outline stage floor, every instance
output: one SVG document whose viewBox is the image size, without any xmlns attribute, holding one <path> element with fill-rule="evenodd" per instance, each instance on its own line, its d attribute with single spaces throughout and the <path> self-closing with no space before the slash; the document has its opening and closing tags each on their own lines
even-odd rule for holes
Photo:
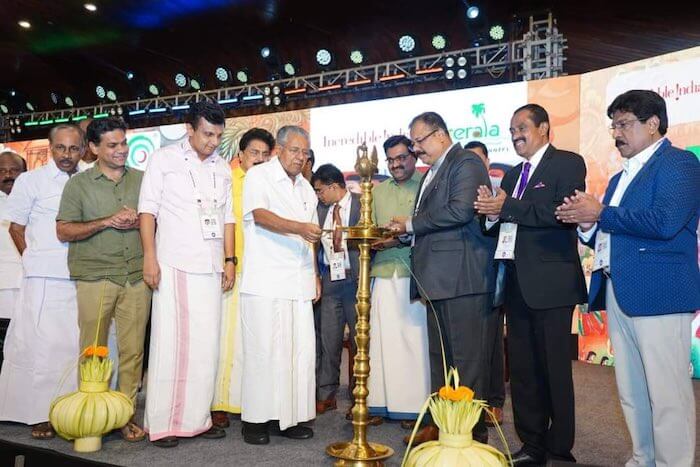
<svg viewBox="0 0 700 467">
<path fill-rule="evenodd" d="M 274 437 L 268 446 L 252 446 L 244 443 L 240 432 L 241 422 L 233 419 L 226 438 L 218 440 L 183 439 L 178 447 L 170 449 L 157 448 L 148 442 L 125 443 L 117 433 L 103 438 L 103 450 L 87 455 L 78 455 L 72 451 L 72 444 L 60 438 L 46 441 L 32 440 L 27 426 L 9 423 L 0 423 L 0 440 L 31 448 L 39 448 L 89 461 L 124 466 L 242 466 L 311 466 L 332 465 L 332 459 L 325 454 L 325 447 L 334 442 L 351 440 L 353 426 L 343 418 L 350 401 L 344 393 L 338 409 L 319 416 L 312 424 L 316 434 L 311 440 L 297 441 Z M 577 438 L 573 452 L 579 463 L 600 466 L 622 466 L 631 454 L 631 445 L 617 396 L 612 368 L 574 362 L 574 374 L 576 393 Z M 396 453 L 385 465 L 399 466 L 405 449 L 400 439 L 407 433 L 398 423 L 386 422 L 378 427 L 369 427 L 368 440 L 392 446 Z M 508 398 L 505 408 L 504 433 L 511 449 L 517 450 L 520 446 L 512 424 L 512 414 Z M 490 429 L 490 443 L 502 450 L 495 429 Z M 140 394 L 138 416 L 142 417 L 144 395 Z M 700 381 L 694 381 L 696 401 L 700 395 Z M 700 452 L 695 456 L 700 460 Z"/>
</svg>

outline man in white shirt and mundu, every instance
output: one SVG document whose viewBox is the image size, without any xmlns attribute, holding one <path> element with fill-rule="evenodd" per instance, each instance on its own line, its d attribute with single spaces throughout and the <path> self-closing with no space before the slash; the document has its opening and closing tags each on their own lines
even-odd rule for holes
<svg viewBox="0 0 700 467">
<path fill-rule="evenodd" d="M 229 166 L 216 152 L 221 140 L 225 122 L 224 114 L 218 105 L 210 102 L 199 102 L 191 106 L 187 127 L 188 139 L 160 149 L 152 155 L 143 179 L 139 201 L 140 229 L 144 252 L 144 281 L 154 290 L 146 407 L 144 423 L 151 441 L 160 448 L 177 446 L 179 437 L 221 438 L 225 436 L 223 429 L 211 426 L 210 407 L 213 399 L 218 357 L 222 291 L 231 290 L 235 280 L 234 247 L 234 221 L 231 190 L 231 172 Z"/>
<path fill-rule="evenodd" d="M 311 428 L 298 424 L 315 418 L 315 336 L 312 305 L 320 296 L 321 283 L 316 269 L 314 249 L 321 235 L 316 208 L 318 202 L 314 190 L 300 172 L 309 154 L 309 138 L 306 131 L 297 126 L 285 126 L 278 130 L 273 160 L 249 169 L 244 182 L 243 211 L 245 245 L 241 292 L 241 309 L 243 360 L 241 413 L 244 441 L 250 444 L 268 444 L 270 433 L 294 439 L 306 439 L 314 436 Z"/>
<path fill-rule="evenodd" d="M 77 389 L 76 363 L 79 355 L 78 318 L 75 283 L 70 279 L 67 262 L 68 244 L 58 240 L 56 230 L 56 219 L 63 190 L 70 177 L 77 172 L 77 165 L 84 151 L 83 134 L 76 125 L 62 124 L 52 128 L 49 133 L 50 158 L 45 166 L 22 174 L 16 180 L 5 205 L 3 218 L 10 222 L 9 232 L 16 247 L 21 255 L 24 273 L 18 301 L 8 331 L 4 347 L 5 357 L 0 375 L 0 420 L 18 422 L 32 425 L 32 437 L 38 439 L 54 438 L 55 434 L 48 420 L 50 403 L 55 397 Z"/>
</svg>

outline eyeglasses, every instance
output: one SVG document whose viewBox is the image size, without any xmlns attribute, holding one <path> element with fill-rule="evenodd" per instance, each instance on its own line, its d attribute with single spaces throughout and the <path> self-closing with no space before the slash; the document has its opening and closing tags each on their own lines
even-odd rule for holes
<svg viewBox="0 0 700 467">
<path fill-rule="evenodd" d="M 385 159 L 388 166 L 391 167 L 394 163 L 398 162 L 402 163 L 406 161 L 408 157 L 412 156 L 411 155 L 407 153 L 403 153 L 405 154 L 400 154 L 393 158 L 388 157 Z"/>
<path fill-rule="evenodd" d="M 66 151 L 68 151 L 72 154 L 79 154 L 82 150 L 82 148 L 77 146 L 71 145 L 73 146 L 67 147 L 62 144 L 52 145 L 52 150 L 57 153 L 62 155 L 66 153 Z"/>
<path fill-rule="evenodd" d="M 410 150 L 414 150 L 415 146 L 418 145 L 423 145 L 421 144 L 440 129 L 436 128 L 424 136 L 414 139 L 411 143 L 411 144 L 409 148 Z"/>
<path fill-rule="evenodd" d="M 333 187 L 334 183 L 328 185 L 324 185 L 320 188 L 315 188 L 314 191 L 315 191 L 317 195 L 323 194 L 324 192 L 332 187 Z"/>
<path fill-rule="evenodd" d="M 609 130 L 611 133 L 617 130 L 624 131 L 628 130 L 634 122 L 639 122 L 644 123 L 645 120 L 635 119 L 630 119 L 628 120 L 621 120 L 617 122 L 614 122 L 610 125 Z"/>
<path fill-rule="evenodd" d="M 283 146 L 291 155 L 296 156 L 303 154 L 305 158 L 309 158 L 310 154 L 310 150 L 297 147 L 291 147 Z"/>
<path fill-rule="evenodd" d="M 270 151 L 262 151 L 255 149 L 247 149 L 243 151 L 243 152 L 253 157 L 257 158 L 261 157 L 265 158 L 269 156 L 270 155 Z"/>
</svg>

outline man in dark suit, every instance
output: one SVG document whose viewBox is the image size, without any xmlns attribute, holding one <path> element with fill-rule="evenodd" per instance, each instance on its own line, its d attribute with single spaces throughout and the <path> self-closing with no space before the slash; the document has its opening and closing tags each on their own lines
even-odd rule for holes
<svg viewBox="0 0 700 467">
<path fill-rule="evenodd" d="M 490 359 L 488 334 L 496 316 L 492 309 L 495 276 L 493 239 L 483 235 L 473 207 L 479 185 L 490 185 L 487 170 L 477 155 L 452 142 L 445 121 L 435 112 L 426 112 L 415 117 L 410 124 L 410 134 L 414 151 L 421 160 L 431 166 L 421 181 L 413 217 L 395 217 L 389 226 L 399 234 L 413 234 L 411 266 L 414 277 L 412 284 L 412 298 L 421 297 L 427 301 L 429 350 L 431 373 L 431 392 L 445 385 L 440 333 L 444 345 L 446 366 L 458 368 L 461 382 L 474 390 L 476 399 L 486 399 L 489 377 L 488 371 Z M 417 435 L 415 441 L 422 442 L 437 438 L 438 428 L 428 423 Z M 473 433 L 476 440 L 486 442 L 488 433 L 482 416 Z"/>
<path fill-rule="evenodd" d="M 576 229 L 555 218 L 555 208 L 577 189 L 584 190 L 586 170 L 583 158 L 575 153 L 559 150 L 549 143 L 549 118 L 545 109 L 535 104 L 528 104 L 516 110 L 511 120 L 510 132 L 515 150 L 526 161 L 512 168 L 505 176 L 495 196 L 488 187 L 480 187 L 476 208 L 480 214 L 486 215 L 485 228 L 499 236 L 496 257 L 506 262 L 505 294 L 511 391 L 515 429 L 524 445 L 513 457 L 515 465 L 543 465 L 547 458 L 574 461 L 571 451 L 575 434 L 574 396 L 570 354 L 571 319 L 575 305 L 586 301 L 586 286 L 577 249 Z"/>
<path fill-rule="evenodd" d="M 700 308 L 700 273 L 698 267 L 697 231 L 700 208 L 700 163 L 693 153 L 673 146 L 665 136 L 668 128 L 666 104 L 661 96 L 650 90 L 632 90 L 619 95 L 607 109 L 615 144 L 624 160 L 623 169 L 610 180 L 602 203 L 594 196 L 579 192 L 557 209 L 558 217 L 568 223 L 579 223 L 581 240 L 596 250 L 590 290 L 589 310 L 607 310 L 610 337 L 615 353 L 615 371 L 619 396 L 633 445 L 633 455 L 626 465 L 687 466 L 694 465 L 696 427 L 693 389 L 689 374 L 691 327 L 694 311 Z"/>
<path fill-rule="evenodd" d="M 311 176 L 311 183 L 315 190 L 319 199 L 318 211 L 319 225 L 326 230 L 335 230 L 332 234 L 322 236 L 319 252 L 319 269 L 322 281 L 322 296 L 316 311 L 316 323 L 318 364 L 316 381 L 317 387 L 317 398 L 316 409 L 318 415 L 337 408 L 336 394 L 339 386 L 341 356 L 345 326 L 349 327 L 353 349 L 356 318 L 355 301 L 359 271 L 359 250 L 347 242 L 342 231 L 333 229 L 337 227 L 356 225 L 360 217 L 360 196 L 347 190 L 343 174 L 338 168 L 330 164 L 324 164 Z"/>
</svg>

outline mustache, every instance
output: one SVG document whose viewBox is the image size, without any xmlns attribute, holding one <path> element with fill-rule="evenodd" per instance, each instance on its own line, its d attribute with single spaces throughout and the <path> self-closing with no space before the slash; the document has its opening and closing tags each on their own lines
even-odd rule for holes
<svg viewBox="0 0 700 467">
<path fill-rule="evenodd" d="M 617 139 L 619 140 L 615 140 L 615 146 L 618 148 L 623 145 L 626 144 L 624 141 Z"/>
<path fill-rule="evenodd" d="M 258 165 L 263 163 L 266 161 L 256 161 L 258 162 L 254 162 L 253 165 Z"/>
<path fill-rule="evenodd" d="M 2 183 L 12 183 L 16 180 L 13 178 L 6 178 L 2 180 Z"/>
<path fill-rule="evenodd" d="M 61 158 L 59 161 L 60 164 L 72 164 L 73 162 L 74 161 L 70 158 Z"/>
<path fill-rule="evenodd" d="M 526 139 L 522 137 L 521 138 L 517 138 L 512 140 L 512 143 L 515 144 L 520 141 L 525 142 L 526 142 Z"/>
<path fill-rule="evenodd" d="M 394 170 L 402 170 L 406 167 L 402 166 L 392 166 L 391 170 L 393 171 Z"/>
</svg>

